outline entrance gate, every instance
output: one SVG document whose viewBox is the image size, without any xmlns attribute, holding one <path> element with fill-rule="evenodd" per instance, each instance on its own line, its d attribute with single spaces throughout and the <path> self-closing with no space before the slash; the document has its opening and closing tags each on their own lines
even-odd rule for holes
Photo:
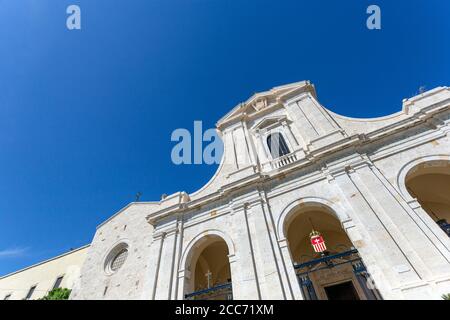
<svg viewBox="0 0 450 320">
<path fill-rule="evenodd" d="M 322 257 L 298 264 L 294 264 L 298 280 L 305 300 L 318 300 L 319 298 L 314 287 L 313 281 L 311 280 L 311 276 L 315 273 L 317 273 L 323 270 L 331 270 L 340 266 L 351 265 L 352 267 L 353 273 L 360 287 L 364 293 L 366 299 L 371 300 L 382 300 L 380 293 L 374 288 L 369 288 L 368 284 L 370 280 L 370 276 L 363 262 L 356 249 L 352 249 L 339 253 L 322 255 Z"/>
</svg>

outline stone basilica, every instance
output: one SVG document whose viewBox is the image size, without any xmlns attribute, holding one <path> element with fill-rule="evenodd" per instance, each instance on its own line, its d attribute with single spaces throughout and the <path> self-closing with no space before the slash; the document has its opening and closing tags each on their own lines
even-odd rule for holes
<svg viewBox="0 0 450 320">
<path fill-rule="evenodd" d="M 439 299 L 450 290 L 450 88 L 439 87 L 404 100 L 401 111 L 381 118 L 357 119 L 335 114 L 320 104 L 313 85 L 308 80 L 273 88 L 269 91 L 256 94 L 227 113 L 216 125 L 224 144 L 224 154 L 217 172 L 205 186 L 191 194 L 180 192 L 165 197 L 159 202 L 132 202 L 98 227 L 72 291 L 71 299 L 419 299 Z"/>
</svg>

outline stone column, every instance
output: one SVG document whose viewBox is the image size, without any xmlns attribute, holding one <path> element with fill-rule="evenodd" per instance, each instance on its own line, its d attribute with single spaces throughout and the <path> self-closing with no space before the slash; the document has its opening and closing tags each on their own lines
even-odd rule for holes
<svg viewBox="0 0 450 320">
<path fill-rule="evenodd" d="M 149 257 L 147 272 L 144 282 L 143 287 L 143 291 L 141 297 L 142 300 L 154 300 L 156 293 L 156 285 L 157 285 L 160 266 L 161 256 L 165 235 L 165 233 L 161 232 L 155 232 L 153 235 L 153 239 L 149 249 L 150 250 Z"/>
<path fill-rule="evenodd" d="M 422 222 L 426 231 L 432 242 L 446 259 L 450 261 L 450 237 L 446 234 L 423 208 L 417 200 L 413 199 L 414 200 L 407 201 L 405 200 L 408 205 L 414 212 L 418 221 Z"/>
<path fill-rule="evenodd" d="M 265 147 L 265 143 L 263 139 L 263 137 L 260 130 L 257 130 L 256 133 L 259 144 L 259 149 L 258 147 L 259 155 L 260 153 L 263 157 L 263 161 L 260 162 L 265 162 L 271 160 L 271 156 L 267 153 L 267 151 Z"/>
<path fill-rule="evenodd" d="M 231 255 L 231 253 L 228 257 L 230 266 L 230 270 L 232 279 L 232 286 L 233 300 L 235 300 L 246 299 L 246 298 L 241 296 L 242 291 L 241 289 L 241 285 L 239 282 L 235 282 L 233 278 L 233 274 L 236 275 L 240 273 L 241 271 L 241 267 L 240 269 L 239 263 L 237 263 L 236 255 Z"/>
<path fill-rule="evenodd" d="M 392 226 L 389 231 L 397 241 L 397 243 L 408 256 L 408 258 L 413 264 L 414 268 L 423 280 L 429 280 L 434 277 L 439 273 L 444 274 L 450 269 L 450 263 L 448 257 L 448 253 L 443 254 L 436 245 L 429 237 L 424 230 L 422 222 L 417 220 L 413 211 L 406 204 L 403 199 L 376 167 L 372 165 L 366 165 L 357 170 L 358 176 L 354 179 L 361 184 L 361 190 L 365 189 L 370 191 L 369 196 L 374 207 L 380 208 L 380 216 L 385 217 L 386 224 Z M 384 212 L 381 216 L 382 210 Z"/>
<path fill-rule="evenodd" d="M 296 279 L 295 273 L 292 267 L 293 262 L 290 256 L 289 249 L 283 235 L 283 239 L 279 239 L 276 231 L 277 227 L 275 223 L 274 216 L 270 202 L 265 191 L 264 190 L 259 193 L 262 199 L 263 212 L 265 213 L 265 218 L 267 222 L 267 228 L 273 248 L 275 260 L 280 271 L 281 279 L 285 294 L 285 299 L 290 299 L 301 300 L 302 296 L 298 286 Z M 291 278 L 293 274 L 295 278 Z"/>
<path fill-rule="evenodd" d="M 182 218 L 178 218 L 180 219 L 177 221 L 176 238 L 176 243 L 174 257 L 174 263 L 172 271 L 173 276 L 173 280 L 171 294 L 171 299 L 174 300 L 178 299 L 178 290 L 182 290 L 179 286 L 178 276 L 180 267 L 181 251 L 182 253 L 183 230 L 184 222 Z"/>
<path fill-rule="evenodd" d="M 260 166 L 260 162 L 259 158 L 254 142 L 247 125 L 246 121 L 242 121 L 242 124 L 244 129 L 245 137 L 248 148 L 250 159 L 252 164 L 259 167 Z"/>
<path fill-rule="evenodd" d="M 176 229 L 171 229 L 173 230 L 168 231 L 166 235 L 162 244 L 161 252 L 161 256 L 159 269 L 158 276 L 156 284 L 155 300 L 168 300 L 171 298 L 171 294 L 173 274 L 170 270 L 173 270 L 174 258 L 174 252 L 176 244 Z"/>
<path fill-rule="evenodd" d="M 289 125 L 286 120 L 282 120 L 281 124 L 282 124 L 284 131 L 293 149 L 293 150 L 290 151 L 292 152 L 301 147 L 297 140 L 294 136 Z"/>
<path fill-rule="evenodd" d="M 286 299 L 286 293 L 282 284 L 282 270 L 276 258 L 275 249 L 270 236 L 269 225 L 270 221 L 268 221 L 262 199 L 259 199 L 248 205 L 248 221 L 251 239 L 254 244 L 254 250 L 256 266 L 260 282 L 261 298 L 264 299 Z"/>
<path fill-rule="evenodd" d="M 190 279 L 190 272 L 183 267 L 182 269 L 177 272 L 178 290 L 177 295 L 177 299 L 180 300 L 184 300 L 184 296 L 185 292 L 184 293 L 185 288 L 184 287 L 186 280 L 186 279 Z"/>
<path fill-rule="evenodd" d="M 346 135 L 344 131 L 320 104 L 309 92 L 287 102 L 286 108 L 288 112 L 293 120 L 298 132 L 300 132 L 304 141 L 308 148 L 319 148 L 343 138 Z"/>
<path fill-rule="evenodd" d="M 395 237 L 393 237 L 385 220 L 380 214 L 378 208 L 373 207 L 367 197 L 366 192 L 362 193 L 358 187 L 359 182 L 355 183 L 355 172 L 341 171 L 337 173 L 334 173 L 330 183 L 335 184 L 338 195 L 342 202 L 342 208 L 347 209 L 348 221 L 341 221 L 343 226 L 353 244 L 358 250 L 361 257 L 369 272 L 375 278 L 375 284 L 381 293 L 384 299 L 404 299 L 399 291 L 401 287 L 405 285 L 419 282 L 420 278 L 405 254 L 400 248 Z"/>
<path fill-rule="evenodd" d="M 243 126 L 241 125 L 235 128 L 232 133 L 233 135 L 234 147 L 236 151 L 236 156 L 238 169 L 242 169 L 252 165 L 252 161 L 250 157 L 248 144 L 247 143 Z"/>
<path fill-rule="evenodd" d="M 233 221 L 231 232 L 236 245 L 234 257 L 230 257 L 230 262 L 233 291 L 233 298 L 236 300 L 246 299 L 257 300 L 261 299 L 258 276 L 256 268 L 253 244 L 249 232 L 247 215 L 245 205 L 238 205 L 236 206 L 232 206 L 231 216 Z"/>
<path fill-rule="evenodd" d="M 287 239 L 280 239 L 278 243 L 282 254 L 283 266 L 287 275 L 289 283 L 292 293 L 292 299 L 297 300 L 304 300 L 298 280 L 297 276 L 293 267 L 294 262 L 291 257 L 289 249 Z"/>
<path fill-rule="evenodd" d="M 316 130 L 314 125 L 309 119 L 303 110 L 299 105 L 302 99 L 306 99 L 307 95 L 305 94 L 291 101 L 286 104 L 286 108 L 290 116 L 293 120 L 293 124 L 296 128 L 298 132 L 300 132 L 305 143 L 308 144 L 310 141 L 319 137 L 319 132 Z"/>
<path fill-rule="evenodd" d="M 234 171 L 238 170 L 235 148 L 234 144 L 233 131 L 232 129 L 228 129 L 223 132 L 222 140 L 223 138 L 224 156 L 224 166 L 227 167 L 226 171 Z"/>
</svg>

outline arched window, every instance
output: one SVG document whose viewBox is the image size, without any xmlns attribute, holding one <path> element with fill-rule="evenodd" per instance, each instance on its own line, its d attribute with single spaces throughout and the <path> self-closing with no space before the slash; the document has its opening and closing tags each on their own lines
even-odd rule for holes
<svg viewBox="0 0 450 320">
<path fill-rule="evenodd" d="M 289 149 L 285 140 L 282 134 L 276 132 L 271 134 L 267 137 L 267 143 L 269 150 L 271 154 L 274 159 L 285 155 L 290 153 Z"/>
<path fill-rule="evenodd" d="M 111 250 L 107 256 L 104 264 L 105 272 L 110 275 L 118 271 L 124 264 L 129 252 L 128 244 L 124 243 L 120 243 Z"/>
</svg>

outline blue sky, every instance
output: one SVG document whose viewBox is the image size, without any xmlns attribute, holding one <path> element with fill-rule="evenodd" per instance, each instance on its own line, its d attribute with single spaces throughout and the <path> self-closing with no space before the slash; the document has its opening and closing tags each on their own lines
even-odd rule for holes
<svg viewBox="0 0 450 320">
<path fill-rule="evenodd" d="M 420 85 L 429 88 L 450 84 L 449 0 L 413 1 L 319 1 L 137 0 L 0 0 L 0 274 L 5 274 L 90 242 L 96 226 L 134 199 L 135 192 L 143 192 L 142 200 L 159 200 L 161 194 L 179 191 L 193 192 L 206 183 L 216 170 L 216 166 L 198 165 L 175 166 L 170 160 L 170 152 L 175 143 L 170 141 L 171 132 L 178 127 L 192 130 L 194 120 L 202 120 L 204 129 L 213 127 L 216 121 L 234 106 L 256 92 L 287 83 L 308 79 L 315 84 L 321 103 L 335 112 L 349 116 L 366 117 L 386 115 L 400 110 L 402 99 L 416 94 Z M 69 31 L 66 27 L 66 9 L 71 3 L 81 7 L 82 30 Z M 374 3 L 381 7 L 382 30 L 366 29 L 366 7 Z"/>
</svg>

